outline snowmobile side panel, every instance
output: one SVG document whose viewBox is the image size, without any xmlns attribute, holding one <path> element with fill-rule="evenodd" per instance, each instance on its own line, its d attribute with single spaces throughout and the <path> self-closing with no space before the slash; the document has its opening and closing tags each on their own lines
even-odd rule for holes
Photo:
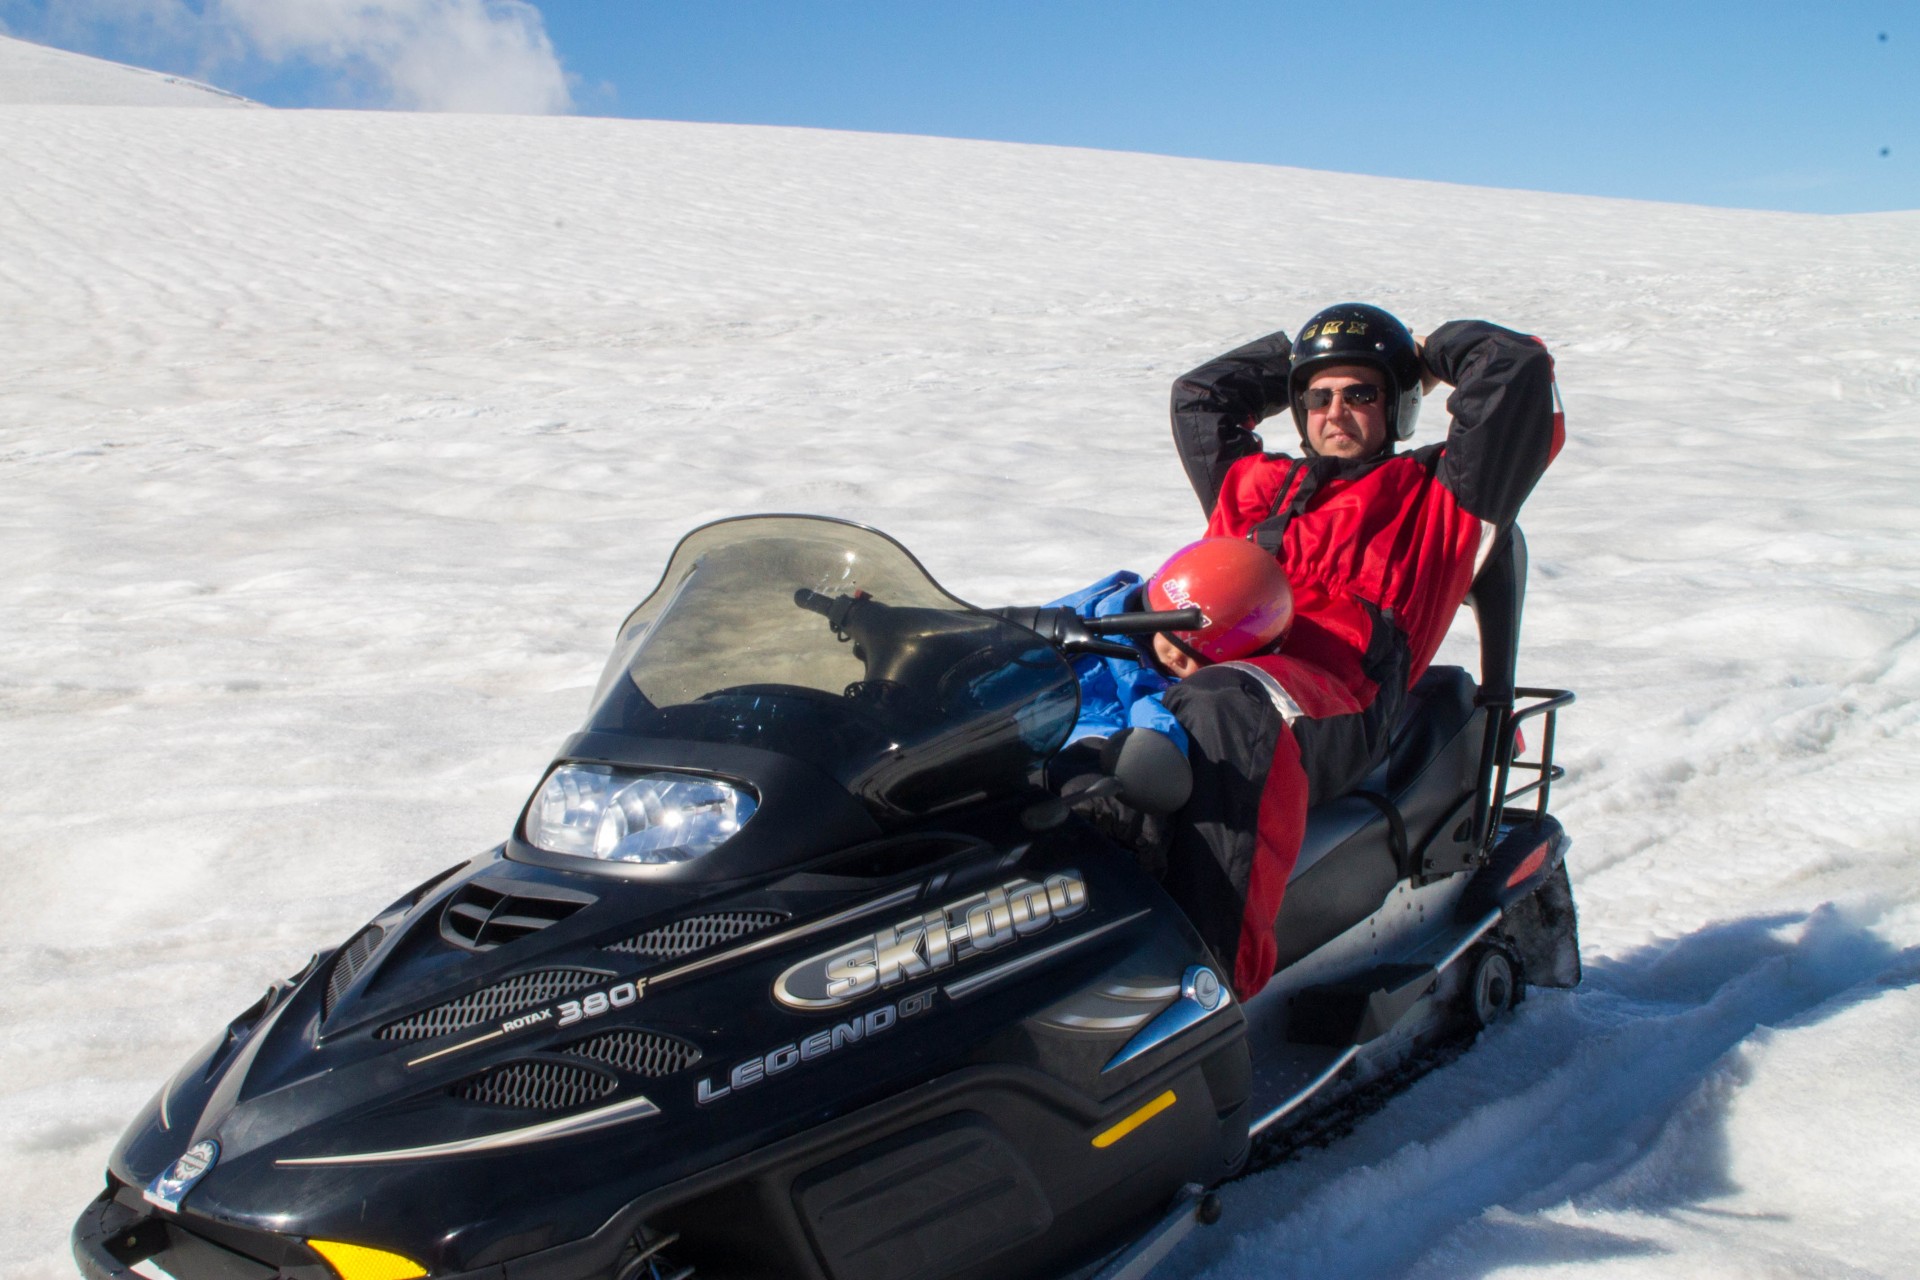
<svg viewBox="0 0 1920 1280">
<path fill-rule="evenodd" d="M 1222 1210 L 1218 1197 L 1198 1184 L 1190 1184 L 1163 1218 L 1131 1245 L 1113 1257 L 1104 1266 L 1084 1280 L 1143 1280 L 1198 1226 L 1212 1225 L 1219 1220 Z M 1077 1273 L 1068 1280 L 1082 1280 L 1082 1273 Z"/>
<path fill-rule="evenodd" d="M 1053 1225 L 1053 1210 L 1031 1167 L 984 1116 L 956 1115 L 864 1149 L 797 1179 L 792 1190 L 795 1206 L 829 1273 L 837 1277 L 862 1277 L 866 1280 L 903 1280 L 939 1269 L 945 1259 L 991 1255 L 1000 1249 L 1020 1249 Z"/>
<path fill-rule="evenodd" d="M 1399 963 L 1380 966 L 1334 983 L 1308 988 L 1295 997 L 1289 1035 L 1294 1042 L 1341 1047 L 1366 1044 L 1390 1032 L 1425 994 L 1432 992 L 1439 971 L 1428 965 Z"/>
<path fill-rule="evenodd" d="M 976 1136 L 982 1124 L 1030 1171 L 1053 1219 L 1043 1238 L 1023 1242 L 992 1234 L 974 1251 L 946 1257 L 940 1266 L 907 1274 L 947 1280 L 1056 1274 L 1103 1255 L 1113 1239 L 1144 1228 L 1188 1182 L 1212 1183 L 1231 1173 L 1245 1156 L 1247 1114 L 1239 1098 L 1217 1094 L 1244 1082 L 1245 1042 L 1238 1020 L 1219 1020 L 1213 1034 L 1103 1105 L 1029 1068 L 972 1067 L 653 1191 L 622 1209 L 589 1237 L 512 1259 L 507 1268 L 514 1280 L 572 1280 L 609 1273 L 626 1242 L 642 1225 L 681 1236 L 672 1251 L 676 1264 L 697 1266 L 696 1274 L 747 1280 L 849 1280 L 869 1274 L 859 1266 L 837 1271 L 815 1243 L 823 1229 L 807 1212 L 832 1206 L 832 1197 L 807 1193 L 842 1175 L 855 1186 L 863 1163 L 963 1130 Z M 862 1223 L 840 1214 L 824 1231 L 849 1258 L 862 1252 L 859 1242 L 892 1232 L 915 1236 L 904 1205 L 896 1204 L 892 1219 Z M 1168 1091 L 1178 1101 L 1105 1149 L 1093 1148 L 1091 1139 Z M 1043 1210 L 1031 1205 L 1018 1210 L 1017 1221 L 1034 1221 Z M 965 1186 L 998 1194 L 998 1186 L 969 1179 Z M 939 1194 L 937 1180 L 920 1188 L 930 1198 Z M 468 1280 L 464 1270 L 445 1280 Z"/>
</svg>

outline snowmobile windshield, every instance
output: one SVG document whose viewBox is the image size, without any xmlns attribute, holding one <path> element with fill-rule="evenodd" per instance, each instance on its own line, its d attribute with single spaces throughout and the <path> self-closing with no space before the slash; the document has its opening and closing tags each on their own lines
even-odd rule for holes
<svg viewBox="0 0 1920 1280">
<path fill-rule="evenodd" d="M 660 585 L 626 620 L 598 686 L 588 729 L 633 736 L 749 746 L 797 757 L 825 770 L 883 817 L 906 818 L 1020 784 L 1064 743 L 1078 713 L 1078 686 L 1066 660 L 1034 632 L 972 607 L 943 591 L 903 546 L 869 528 L 819 517 L 767 516 L 726 520 L 697 529 L 677 546 Z"/>
</svg>

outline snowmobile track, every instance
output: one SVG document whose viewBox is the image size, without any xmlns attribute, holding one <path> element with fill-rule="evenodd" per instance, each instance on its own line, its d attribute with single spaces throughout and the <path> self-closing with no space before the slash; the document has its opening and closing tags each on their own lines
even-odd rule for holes
<svg viewBox="0 0 1920 1280">
<path fill-rule="evenodd" d="M 1307 1149 L 1324 1149 L 1352 1132 L 1360 1122 L 1382 1109 L 1388 1102 L 1427 1074 L 1451 1064 L 1472 1046 L 1478 1031 L 1463 1031 L 1440 1041 L 1324 1107 L 1312 1110 L 1297 1122 L 1270 1130 L 1255 1137 L 1246 1165 L 1221 1186 L 1240 1182 L 1290 1161 Z"/>
</svg>

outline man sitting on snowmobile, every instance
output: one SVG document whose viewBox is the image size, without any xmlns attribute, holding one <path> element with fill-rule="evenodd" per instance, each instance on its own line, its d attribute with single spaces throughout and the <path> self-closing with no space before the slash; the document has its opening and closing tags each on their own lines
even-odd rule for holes
<svg viewBox="0 0 1920 1280">
<path fill-rule="evenodd" d="M 1375 306 L 1343 303 L 1313 316 L 1294 345 L 1279 331 L 1211 360 L 1176 381 L 1172 399 L 1173 435 L 1191 482 L 1208 516 L 1207 535 L 1249 540 L 1279 561 L 1293 590 L 1295 621 L 1279 652 L 1208 666 L 1168 690 L 1163 699 L 1188 734 L 1195 791 L 1173 824 L 1165 885 L 1230 971 L 1235 992 L 1247 998 L 1269 981 L 1277 958 L 1273 924 L 1302 842 L 1308 806 L 1351 789 L 1379 761 L 1411 685 L 1425 672 L 1479 568 L 1564 440 L 1551 358 L 1538 340 L 1480 321 L 1450 322 L 1418 341 L 1399 320 Z M 1399 453 L 1395 445 L 1412 434 L 1424 390 L 1442 381 L 1455 388 L 1446 405 L 1453 419 L 1445 442 Z M 1257 424 L 1290 409 L 1304 457 L 1264 452 Z"/>
</svg>

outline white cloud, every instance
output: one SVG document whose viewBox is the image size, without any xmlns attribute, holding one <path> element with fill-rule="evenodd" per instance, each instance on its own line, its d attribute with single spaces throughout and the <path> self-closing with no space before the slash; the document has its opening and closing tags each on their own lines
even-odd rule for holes
<svg viewBox="0 0 1920 1280">
<path fill-rule="evenodd" d="M 0 0 L 0 7 L 13 19 L 8 25 L 27 38 L 75 46 L 95 46 L 107 35 L 115 46 L 146 55 L 169 52 L 204 41 L 205 31 L 201 13 L 181 0 Z"/>
<path fill-rule="evenodd" d="M 210 26 L 228 28 L 267 61 L 300 60 L 369 88 L 388 105 L 415 110 L 520 113 L 562 113 L 572 106 L 566 78 L 535 6 L 520 0 L 209 0 L 205 13 Z"/>
</svg>

